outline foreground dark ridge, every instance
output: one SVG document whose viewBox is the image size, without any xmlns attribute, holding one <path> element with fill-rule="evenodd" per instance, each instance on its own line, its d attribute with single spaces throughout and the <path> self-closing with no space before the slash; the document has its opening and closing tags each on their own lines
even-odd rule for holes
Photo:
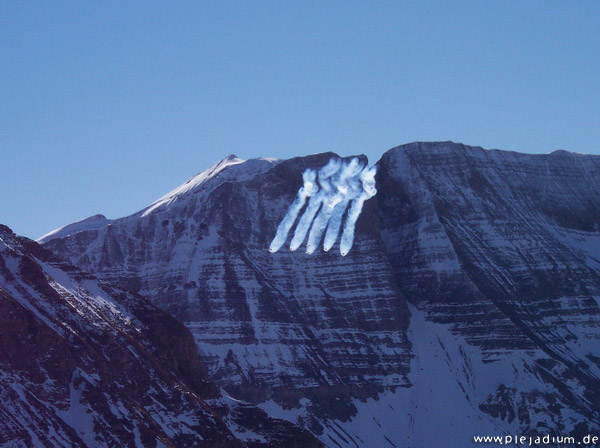
<svg viewBox="0 0 600 448">
<path fill-rule="evenodd" d="M 314 437 L 290 423 L 270 418 L 261 410 L 222 395 L 216 385 L 209 379 L 199 359 L 192 335 L 183 325 L 139 296 L 99 282 L 96 278 L 60 260 L 33 241 L 15 236 L 5 225 L 0 228 L 0 445 L 14 447 L 183 447 L 238 447 L 321 446 Z"/>
<path fill-rule="evenodd" d="M 103 278 L 144 295 L 185 323 L 193 334 L 211 378 L 235 397 L 256 402 L 270 413 L 299 422 L 331 446 L 387 446 L 388 440 L 399 446 L 464 446 L 475 427 L 483 433 L 578 433 L 596 430 L 600 409 L 597 393 L 600 375 L 598 304 L 600 293 L 600 157 L 558 151 L 544 155 L 529 155 L 440 142 L 408 144 L 389 150 L 378 163 L 377 195 L 367 202 L 358 221 L 354 246 L 344 259 L 334 250 L 312 254 L 282 250 L 273 255 L 267 251 L 277 226 L 301 184 L 303 169 L 323 166 L 334 154 L 323 154 L 280 161 L 256 159 L 244 162 L 232 155 L 141 212 L 117 220 L 70 227 L 43 240 L 47 247 Z"/>
</svg>

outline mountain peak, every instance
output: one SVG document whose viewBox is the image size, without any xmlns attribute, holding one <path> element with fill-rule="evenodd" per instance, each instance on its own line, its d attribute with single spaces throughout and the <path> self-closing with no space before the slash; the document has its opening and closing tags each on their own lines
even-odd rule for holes
<svg viewBox="0 0 600 448">
<path fill-rule="evenodd" d="M 234 165 L 246 162 L 246 160 L 240 158 L 234 154 L 231 154 L 226 157 L 222 159 L 207 170 L 202 173 L 204 173 L 207 171 L 218 169 L 221 169 L 227 166 Z"/>
<path fill-rule="evenodd" d="M 68 236 L 83 230 L 93 230 L 105 226 L 113 221 L 108 219 L 102 214 L 96 214 L 84 219 L 64 226 L 54 230 L 46 234 L 36 241 L 42 244 L 55 238 Z"/>
<path fill-rule="evenodd" d="M 205 186 L 211 181 L 219 177 L 219 181 L 214 184 L 214 187 L 225 181 L 229 181 L 244 180 L 268 168 L 278 161 L 275 159 L 259 159 L 243 160 L 232 153 L 206 170 L 194 176 L 183 184 L 168 193 L 140 212 L 142 216 L 146 216 L 157 209 L 170 204 L 186 193 L 197 190 Z M 226 171 L 226 175 L 222 176 Z"/>
</svg>

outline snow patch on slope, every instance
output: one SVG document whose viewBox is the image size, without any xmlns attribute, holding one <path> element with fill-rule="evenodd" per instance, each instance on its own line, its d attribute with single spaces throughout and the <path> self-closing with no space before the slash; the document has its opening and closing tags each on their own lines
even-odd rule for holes
<svg viewBox="0 0 600 448">
<path fill-rule="evenodd" d="M 453 336 L 448 327 L 427 321 L 425 312 L 419 310 L 410 304 L 411 322 L 408 334 L 416 357 L 412 360 L 410 379 L 413 385 L 409 388 L 387 389 L 376 398 L 363 401 L 355 399 L 354 404 L 358 410 L 358 414 L 347 422 L 329 422 L 321 439 L 332 446 L 353 447 L 371 446 L 392 447 L 407 447 L 444 446 L 449 448 L 469 446 L 474 430 L 485 434 L 503 434 L 503 423 L 481 412 L 478 406 L 490 391 L 494 391 L 504 378 L 503 371 L 512 368 L 512 363 L 506 363 L 506 369 L 498 365 L 491 368 L 484 364 L 478 349 L 467 344 L 462 338 Z"/>
<path fill-rule="evenodd" d="M 89 408 L 82 400 L 83 395 L 86 385 L 86 381 L 93 384 L 96 380 L 85 373 L 81 369 L 77 368 L 73 373 L 70 388 L 69 408 L 65 410 L 57 410 L 56 412 L 63 420 L 67 424 L 73 428 L 81 438 L 89 447 L 95 445 L 94 438 L 94 421 L 93 412 Z"/>
<path fill-rule="evenodd" d="M 488 402 L 501 386 L 523 393 L 543 394 L 551 391 L 553 387 L 527 372 L 532 367 L 525 361 L 531 357 L 523 352 L 516 352 L 500 361 L 484 362 L 480 349 L 469 344 L 463 338 L 452 333 L 449 326 L 428 321 L 426 312 L 410 304 L 411 322 L 408 335 L 413 347 L 415 356 L 412 360 L 410 378 L 413 387 L 387 388 L 374 399 L 363 400 L 355 399 L 353 403 L 358 412 L 347 421 L 335 420 L 320 420 L 324 430 L 318 437 L 329 447 L 357 448 L 370 446 L 381 447 L 416 448 L 434 446 L 456 448 L 473 445 L 473 436 L 514 434 L 522 423 L 517 419 L 511 421 L 495 418 L 481 411 L 480 405 Z M 271 415 L 301 425 L 310 419 L 310 400 L 302 399 L 299 407 L 290 409 L 283 408 L 272 400 L 261 403 L 260 407 Z M 540 427 L 546 427 L 551 422 L 539 421 Z"/>
</svg>

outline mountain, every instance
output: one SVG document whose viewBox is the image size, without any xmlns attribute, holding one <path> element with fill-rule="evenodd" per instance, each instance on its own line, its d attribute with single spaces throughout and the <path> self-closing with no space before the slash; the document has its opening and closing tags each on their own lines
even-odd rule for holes
<svg viewBox="0 0 600 448">
<path fill-rule="evenodd" d="M 7 447 L 182 447 L 239 447 L 322 446 L 313 436 L 290 423 L 270 418 L 262 410 L 225 396 L 207 376 L 192 336 L 182 324 L 141 297 L 98 281 L 95 277 L 62 261 L 33 241 L 17 236 L 5 226 L 0 226 L 0 444 Z"/>
<path fill-rule="evenodd" d="M 89 228 L 89 223 L 68 226 L 43 238 L 44 246 L 104 280 L 143 295 L 184 323 L 193 335 L 210 378 L 235 398 L 252 402 L 274 417 L 284 418 L 312 431 L 328 446 L 460 447 L 472 443 L 474 435 L 517 434 L 584 434 L 599 429 L 600 354 L 596 351 L 600 337 L 600 157 L 558 151 L 544 155 L 531 155 L 439 142 L 407 144 L 387 151 L 377 165 L 376 196 L 366 201 L 357 222 L 353 248 L 345 257 L 336 250 L 307 253 L 284 248 L 273 254 L 268 249 L 278 226 L 301 186 L 304 170 L 321 168 L 337 155 L 328 153 L 283 160 L 256 159 L 244 162 L 232 155 L 136 214 Z"/>
</svg>

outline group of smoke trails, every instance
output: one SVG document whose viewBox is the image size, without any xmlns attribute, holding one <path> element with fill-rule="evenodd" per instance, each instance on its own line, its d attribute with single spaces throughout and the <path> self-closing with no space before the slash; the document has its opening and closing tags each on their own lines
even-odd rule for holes
<svg viewBox="0 0 600 448">
<path fill-rule="evenodd" d="M 337 158 L 333 158 L 319 170 L 308 169 L 302 174 L 304 183 L 277 229 L 276 234 L 269 248 L 270 252 L 276 252 L 285 244 L 287 237 L 297 218 L 309 198 L 308 206 L 299 220 L 290 244 L 290 251 L 296 251 L 304 241 L 308 232 L 306 253 L 312 254 L 319 245 L 324 234 L 323 251 L 329 251 L 337 240 L 345 213 L 348 208 L 340 242 L 340 252 L 343 257 L 352 249 L 356 222 L 362 210 L 364 202 L 376 194 L 375 181 L 376 167 L 370 168 L 356 158 L 346 161 Z"/>
</svg>

